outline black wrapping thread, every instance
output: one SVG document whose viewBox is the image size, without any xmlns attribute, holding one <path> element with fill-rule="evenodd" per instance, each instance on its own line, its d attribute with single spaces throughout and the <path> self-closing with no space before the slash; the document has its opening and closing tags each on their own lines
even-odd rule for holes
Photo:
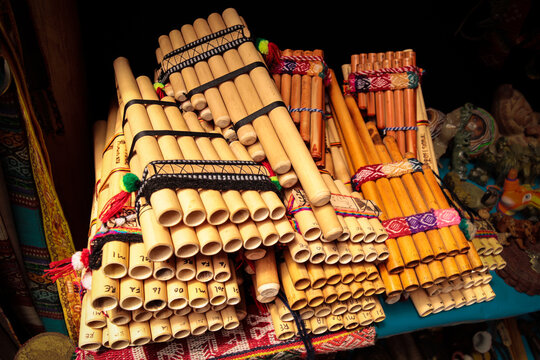
<svg viewBox="0 0 540 360">
<path fill-rule="evenodd" d="M 288 301 L 286 297 L 282 291 L 280 291 L 277 296 L 285 305 L 292 315 L 298 330 L 298 334 L 300 338 L 304 344 L 306 351 L 306 359 L 311 360 L 315 358 L 315 350 L 312 343 L 311 338 L 300 315 L 297 311 L 293 311 L 289 306 Z"/>
<path fill-rule="evenodd" d="M 189 98 L 196 94 L 202 93 L 212 87 L 216 87 L 222 83 L 233 79 L 241 75 L 245 74 L 254 69 L 258 67 L 266 67 L 266 64 L 262 62 L 254 62 L 222 76 L 214 79 L 191 90 L 185 96 Z"/>
<path fill-rule="evenodd" d="M 250 123 L 257 118 L 267 113 L 276 108 L 281 106 L 286 107 L 285 103 L 282 101 L 276 101 L 267 105 L 255 112 L 251 114 L 240 120 L 233 125 L 234 130 L 238 132 L 239 128 Z"/>
<path fill-rule="evenodd" d="M 158 77 L 158 82 L 163 83 L 167 83 L 170 74 L 180 71 L 186 67 L 190 67 L 197 63 L 197 62 L 204 61 L 213 56 L 221 54 L 229 50 L 237 47 L 244 43 L 253 40 L 249 37 L 246 37 L 243 30 L 244 26 L 242 25 L 237 25 L 206 36 L 168 54 L 163 58 L 162 63 L 175 55 L 177 55 L 189 49 L 205 43 L 210 40 L 215 39 L 232 32 L 239 30 L 242 32 L 242 37 L 229 41 L 221 45 L 212 48 L 197 55 L 187 59 L 171 67 L 165 71 L 162 70 Z"/>
<path fill-rule="evenodd" d="M 103 246 L 107 243 L 111 241 L 120 241 L 130 243 L 141 243 L 143 240 L 141 234 L 133 233 L 113 233 L 106 235 L 93 239 L 91 245 L 91 250 L 89 256 L 89 268 L 93 270 L 97 270 L 101 267 L 102 263 Z"/>
<path fill-rule="evenodd" d="M 164 135 L 179 136 L 206 137 L 207 138 L 224 138 L 223 134 L 215 133 L 200 132 L 190 131 L 186 131 L 164 130 L 146 130 L 136 133 L 133 137 L 131 147 L 128 154 L 128 161 L 132 158 L 135 147 L 135 143 L 141 138 L 147 136 L 162 136 Z"/>
<path fill-rule="evenodd" d="M 213 171 L 176 173 L 165 173 L 160 170 L 170 168 L 166 165 L 205 165 L 221 167 L 230 165 L 239 166 L 245 165 L 251 167 L 255 166 L 261 169 L 265 169 L 264 166 L 252 161 L 232 160 L 157 160 L 150 163 L 145 167 L 141 181 L 141 185 L 136 195 L 135 204 L 135 208 L 138 215 L 140 211 L 140 198 L 144 197 L 149 205 L 151 205 L 150 200 L 152 194 L 157 191 L 163 189 L 170 189 L 174 190 L 182 188 L 201 189 L 209 189 L 221 191 L 233 190 L 242 191 L 246 190 L 265 191 L 273 191 L 282 199 L 281 192 L 265 173 L 226 173 Z M 154 169 L 154 174 L 148 177 L 149 168 Z"/>
<path fill-rule="evenodd" d="M 131 106 L 136 104 L 147 105 L 154 105 L 173 106 L 180 107 L 180 104 L 176 102 L 168 101 L 157 100 L 147 99 L 133 99 L 129 101 L 124 105 L 124 109 L 122 123 L 122 127 L 124 127 L 126 122 L 127 122 L 126 113 L 127 115 L 127 109 Z"/>
</svg>

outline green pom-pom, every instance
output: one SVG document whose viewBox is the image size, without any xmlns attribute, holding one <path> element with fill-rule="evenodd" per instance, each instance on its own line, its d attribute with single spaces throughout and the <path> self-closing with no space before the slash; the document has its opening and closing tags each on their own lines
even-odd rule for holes
<svg viewBox="0 0 540 360">
<path fill-rule="evenodd" d="M 471 240 L 471 235 L 469 229 L 470 222 L 468 219 L 464 218 L 462 218 L 459 225 L 460 230 L 464 233 L 465 237 L 467 240 Z"/>
<path fill-rule="evenodd" d="M 268 54 L 269 50 L 269 41 L 264 39 L 257 39 L 256 42 L 256 47 L 261 54 L 266 55 Z"/>
<path fill-rule="evenodd" d="M 140 181 L 138 177 L 135 174 L 131 173 L 127 173 L 123 176 L 121 186 L 122 190 L 129 193 L 137 191 L 140 185 Z"/>
</svg>

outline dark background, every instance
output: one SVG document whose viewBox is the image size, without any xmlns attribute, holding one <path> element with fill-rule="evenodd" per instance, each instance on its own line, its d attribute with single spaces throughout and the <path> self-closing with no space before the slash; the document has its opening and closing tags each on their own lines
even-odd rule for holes
<svg viewBox="0 0 540 360">
<path fill-rule="evenodd" d="M 417 52 L 417 64 L 426 71 L 423 81 L 423 90 L 426 106 L 449 112 L 467 102 L 489 109 L 494 88 L 502 83 L 509 82 L 534 98 L 538 98 L 537 76 L 538 70 L 535 60 L 538 53 L 538 2 L 525 0 L 513 1 L 433 1 L 385 2 L 381 1 L 331 2 L 199 2 L 190 6 L 183 1 L 152 2 L 137 0 L 133 1 L 87 1 L 79 4 L 81 26 L 90 92 L 95 117 L 102 117 L 106 113 L 108 92 L 112 87 L 112 61 L 118 56 L 125 56 L 130 60 L 135 75 L 151 75 L 156 63 L 154 55 L 158 37 L 199 17 L 206 17 L 212 12 L 221 12 L 228 7 L 234 7 L 245 20 L 254 37 L 264 38 L 276 44 L 281 49 L 323 49 L 327 63 L 339 76 L 342 64 L 349 62 L 352 54 L 363 52 L 376 52 L 411 48 Z"/>
</svg>

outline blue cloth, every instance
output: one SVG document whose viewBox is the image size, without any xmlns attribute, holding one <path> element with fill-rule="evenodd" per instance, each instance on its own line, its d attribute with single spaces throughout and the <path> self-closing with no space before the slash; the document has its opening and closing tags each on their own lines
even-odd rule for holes
<svg viewBox="0 0 540 360">
<path fill-rule="evenodd" d="M 381 299 L 386 316 L 385 320 L 377 324 L 377 337 L 382 338 L 390 336 L 433 327 L 456 325 L 462 323 L 468 323 L 479 322 L 517 316 L 540 310 L 540 295 L 532 296 L 518 292 L 513 288 L 506 284 L 496 273 L 492 272 L 493 278 L 490 283 L 495 293 L 496 297 L 491 301 L 442 312 L 424 317 L 420 317 L 410 300 L 388 305 Z"/>
</svg>

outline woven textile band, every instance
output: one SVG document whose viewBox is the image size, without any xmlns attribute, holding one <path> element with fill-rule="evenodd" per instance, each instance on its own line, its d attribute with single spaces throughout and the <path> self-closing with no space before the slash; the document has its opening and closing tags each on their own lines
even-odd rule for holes
<svg viewBox="0 0 540 360">
<path fill-rule="evenodd" d="M 352 93 L 381 91 L 405 89 L 413 89 L 417 88 L 421 80 L 424 71 L 418 67 L 414 66 L 404 66 L 399 68 L 393 68 L 369 71 L 360 71 L 349 74 L 347 81 L 348 85 L 348 92 Z"/>
<path fill-rule="evenodd" d="M 360 191 L 361 185 L 369 181 L 374 181 L 380 178 L 385 178 L 398 177 L 404 174 L 422 171 L 422 163 L 416 159 L 408 159 L 397 162 L 383 164 L 369 165 L 359 168 L 351 180 L 353 187 L 356 191 Z"/>
<path fill-rule="evenodd" d="M 445 209 L 438 209 L 405 217 L 398 217 L 382 221 L 382 224 L 386 231 L 389 238 L 395 238 L 403 236 L 412 235 L 420 232 L 424 232 L 454 225 L 459 225 L 461 218 L 458 212 L 453 208 L 449 208 Z"/>
<path fill-rule="evenodd" d="M 328 67 L 323 58 L 318 56 L 310 56 L 304 55 L 302 56 L 280 56 L 279 60 L 271 65 L 269 71 L 273 74 L 287 74 L 292 75 L 297 74 L 301 75 L 318 76 L 326 80 L 329 74 Z"/>
<path fill-rule="evenodd" d="M 478 238 L 498 238 L 497 234 L 495 231 L 486 229 L 478 229 L 475 234 L 475 237 Z"/>
</svg>

